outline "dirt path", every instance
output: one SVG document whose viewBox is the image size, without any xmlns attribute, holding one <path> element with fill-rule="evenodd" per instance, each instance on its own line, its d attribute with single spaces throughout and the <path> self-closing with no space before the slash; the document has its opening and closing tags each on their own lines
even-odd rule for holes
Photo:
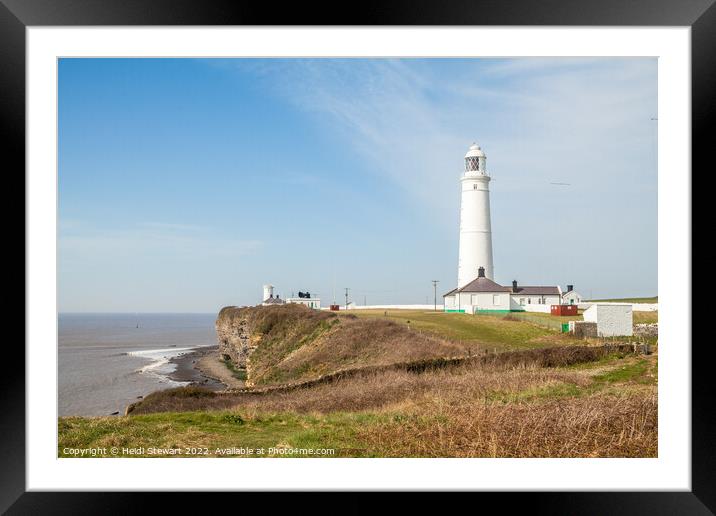
<svg viewBox="0 0 716 516">
<path fill-rule="evenodd" d="M 195 367 L 205 375 L 221 382 L 229 388 L 244 388 L 244 381 L 238 379 L 233 376 L 232 373 L 221 360 L 217 349 L 216 350 L 204 356 L 197 361 Z"/>
</svg>

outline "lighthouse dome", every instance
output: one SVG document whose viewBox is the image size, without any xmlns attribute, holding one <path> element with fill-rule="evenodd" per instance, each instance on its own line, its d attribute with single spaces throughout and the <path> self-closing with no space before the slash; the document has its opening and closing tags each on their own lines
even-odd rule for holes
<svg viewBox="0 0 716 516">
<path fill-rule="evenodd" d="M 475 143 L 473 143 L 469 148 L 467 154 L 466 152 L 465 158 L 474 157 L 485 157 L 485 154 L 480 147 L 480 146 Z"/>
</svg>

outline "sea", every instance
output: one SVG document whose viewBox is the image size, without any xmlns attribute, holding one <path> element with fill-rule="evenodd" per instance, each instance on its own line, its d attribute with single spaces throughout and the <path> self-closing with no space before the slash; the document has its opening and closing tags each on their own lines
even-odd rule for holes
<svg viewBox="0 0 716 516">
<path fill-rule="evenodd" d="M 176 367 L 170 360 L 203 346 L 216 346 L 215 322 L 216 314 L 64 314 L 58 315 L 58 416 L 87 416 L 110 415 L 118 410 L 121 415 L 127 405 L 154 391 L 185 385 L 187 382 L 174 381 L 169 377 Z"/>
</svg>

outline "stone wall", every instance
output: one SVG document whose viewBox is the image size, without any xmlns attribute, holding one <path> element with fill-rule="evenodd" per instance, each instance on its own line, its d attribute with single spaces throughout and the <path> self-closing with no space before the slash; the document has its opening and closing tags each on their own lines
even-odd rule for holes
<svg viewBox="0 0 716 516">
<path fill-rule="evenodd" d="M 582 338 L 595 338 L 598 336 L 597 329 L 597 323 L 593 322 L 583 321 L 569 321 L 569 330 L 575 337 Z"/>
<path fill-rule="evenodd" d="M 654 337 L 658 337 L 658 323 L 642 323 L 634 325 L 634 330 L 633 334 L 636 336 Z"/>
</svg>

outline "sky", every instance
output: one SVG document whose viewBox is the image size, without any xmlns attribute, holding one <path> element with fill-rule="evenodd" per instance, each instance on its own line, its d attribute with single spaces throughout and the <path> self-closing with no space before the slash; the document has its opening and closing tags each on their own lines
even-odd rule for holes
<svg viewBox="0 0 716 516">
<path fill-rule="evenodd" d="M 439 280 L 438 297 L 456 286 L 459 227 L 459 180 L 467 147 L 476 141 L 486 153 L 490 182 L 495 282 L 506 284 L 574 286 L 586 298 L 657 296 L 657 58 L 380 59 L 69 59 L 59 60 L 58 163 L 58 299 L 60 312 L 215 312 L 227 305 L 252 305 L 261 301 L 263 284 L 270 283 L 283 298 L 307 290 L 326 304 L 345 301 L 345 287 L 349 288 L 349 300 L 359 304 L 433 303 L 433 280 Z"/>
</svg>

